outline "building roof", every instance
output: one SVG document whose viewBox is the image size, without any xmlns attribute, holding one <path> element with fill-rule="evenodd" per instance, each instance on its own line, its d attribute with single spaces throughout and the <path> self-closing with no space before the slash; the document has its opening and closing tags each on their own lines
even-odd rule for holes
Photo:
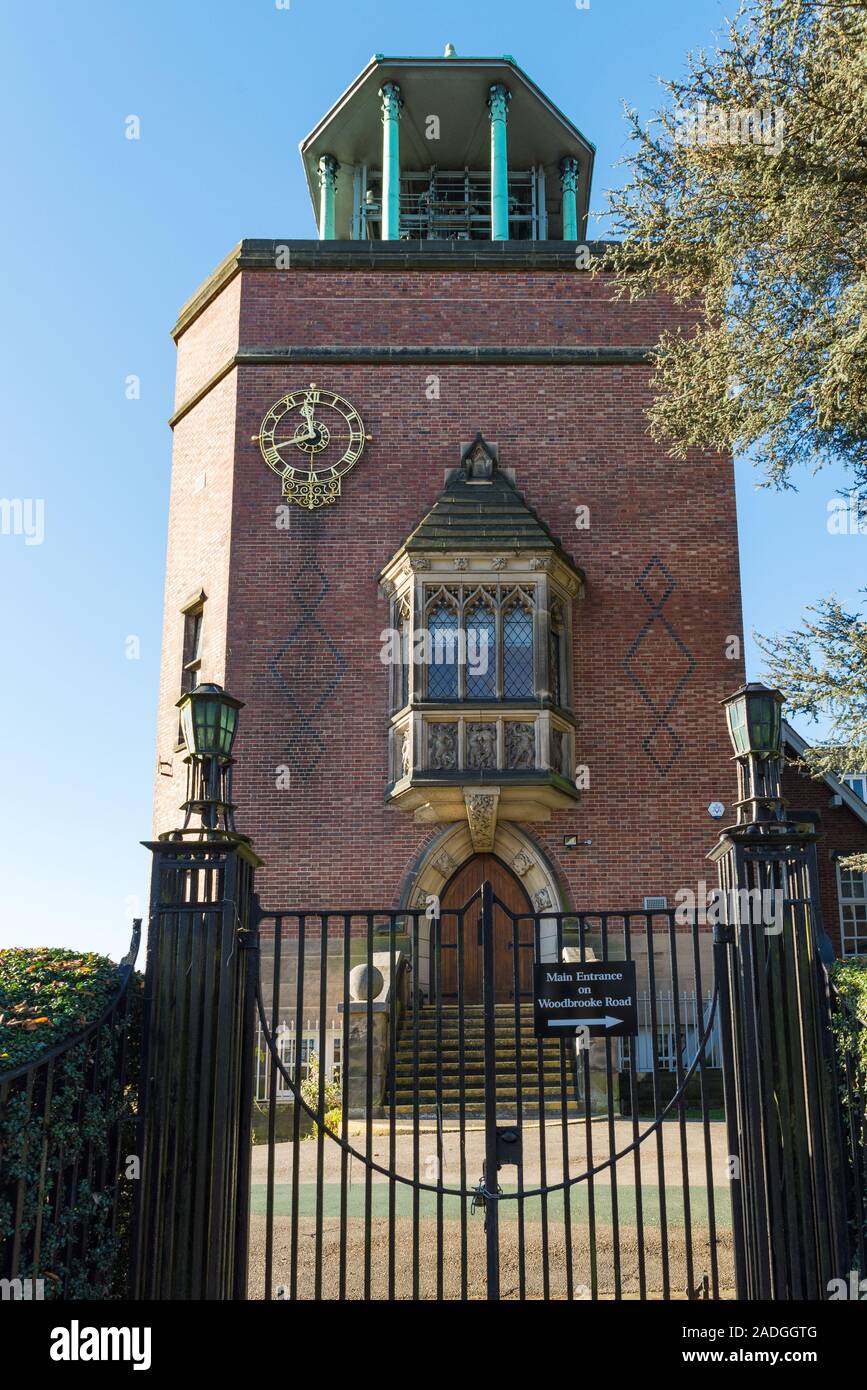
<svg viewBox="0 0 867 1390">
<path fill-rule="evenodd" d="M 398 554 L 442 551 L 457 552 L 501 551 L 515 553 L 523 551 L 552 552 L 582 580 L 583 572 L 546 525 L 518 491 L 508 474 L 497 465 L 495 446 L 486 444 L 480 434 L 463 451 L 462 465 L 451 474 L 439 498 L 405 542 Z M 473 476 L 471 461 L 474 455 L 489 459 L 488 476 Z"/>
<path fill-rule="evenodd" d="M 867 803 L 843 781 L 830 773 L 825 773 L 822 778 L 834 795 L 838 796 L 843 804 L 867 826 Z M 802 757 L 810 745 L 785 719 L 782 726 L 784 744 L 788 746 L 797 757 Z"/>
</svg>

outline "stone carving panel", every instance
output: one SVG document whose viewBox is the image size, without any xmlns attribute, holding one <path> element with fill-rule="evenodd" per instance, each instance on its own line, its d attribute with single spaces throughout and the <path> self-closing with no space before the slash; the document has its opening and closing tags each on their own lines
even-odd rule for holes
<svg viewBox="0 0 867 1390">
<path fill-rule="evenodd" d="M 467 767 L 474 769 L 495 769 L 497 764 L 497 750 L 496 727 L 495 723 L 468 723 L 467 728 Z"/>
<path fill-rule="evenodd" d="M 454 723 L 431 723 L 428 727 L 429 751 L 429 766 L 431 770 L 449 770 L 457 767 L 458 757 L 458 725 Z"/>
<path fill-rule="evenodd" d="M 536 766 L 535 751 L 535 725 L 530 722 L 508 722 L 505 726 L 505 764 L 508 769 L 532 769 Z"/>
<path fill-rule="evenodd" d="M 564 765 L 565 755 L 565 738 L 564 733 L 561 729 L 553 728 L 551 732 L 551 766 L 554 771 L 563 775 L 568 775 Z"/>
</svg>

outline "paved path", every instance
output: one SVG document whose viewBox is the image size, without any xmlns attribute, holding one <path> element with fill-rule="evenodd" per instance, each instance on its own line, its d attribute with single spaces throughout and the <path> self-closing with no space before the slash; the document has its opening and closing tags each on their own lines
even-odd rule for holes
<svg viewBox="0 0 867 1390">
<path fill-rule="evenodd" d="M 542 1198 L 527 1198 L 522 1205 L 507 1199 L 501 1203 L 501 1275 L 504 1297 L 520 1296 L 522 1251 L 524 1297 L 544 1298 L 546 1270 L 550 1297 L 568 1297 L 570 1268 L 572 1297 L 663 1297 L 682 1297 L 712 1271 L 708 1226 L 710 1205 L 716 1217 L 718 1280 L 722 1292 L 733 1285 L 724 1124 L 710 1123 L 714 1186 L 708 1199 L 703 1126 L 687 1121 L 683 1142 L 678 1123 L 665 1122 L 660 1136 L 664 1178 L 660 1187 L 659 1148 L 656 1135 L 594 1177 L 547 1197 L 544 1222 Z M 441 1197 L 442 1221 L 438 1224 L 436 1191 L 418 1194 L 418 1238 L 413 1235 L 413 1189 L 373 1172 L 368 1189 L 367 1167 L 359 1157 L 347 1158 L 345 1277 L 347 1298 L 371 1297 L 387 1298 L 391 1267 L 396 1297 L 412 1298 L 414 1264 L 420 1298 L 436 1298 L 440 1268 L 442 1297 L 484 1298 L 485 1245 L 482 1215 L 470 1213 L 470 1200 L 448 1195 Z M 326 1137 L 321 1149 L 314 1139 L 298 1144 L 298 1298 L 313 1298 L 319 1281 L 321 1298 L 337 1298 L 340 1292 L 341 1150 Z M 568 1173 L 573 1177 L 602 1162 L 634 1140 L 632 1121 L 595 1120 L 588 1129 L 582 1120 L 568 1125 Z M 291 1273 L 293 1144 L 275 1145 L 274 1284 L 289 1284 Z M 548 1186 L 561 1180 L 564 1172 L 562 1127 L 524 1124 L 524 1189 L 539 1185 L 544 1162 Z M 267 1146 L 254 1147 L 251 1246 L 251 1297 L 263 1297 Z M 481 1175 L 485 1133 L 479 1127 L 464 1134 L 464 1168 L 467 1188 L 474 1188 Z M 460 1133 L 451 1129 L 443 1140 L 443 1186 L 462 1187 Z M 418 1172 L 421 1180 L 435 1187 L 437 1174 L 436 1133 L 427 1130 L 419 1136 Z M 394 1140 L 395 1171 L 410 1178 L 413 1173 L 413 1135 L 400 1133 Z M 370 1156 L 385 1167 L 390 1165 L 389 1135 L 375 1135 Z M 691 1232 L 689 1253 L 685 1241 L 684 1165 L 688 1177 Z M 514 1170 L 502 1169 L 503 1190 L 514 1190 Z M 360 1154 L 365 1151 L 364 1135 L 349 1138 Z M 321 1234 L 317 1234 L 318 1193 L 321 1197 Z M 393 1239 L 390 1243 L 390 1203 L 394 1206 Z M 370 1204 L 370 1241 L 364 1214 Z"/>
</svg>

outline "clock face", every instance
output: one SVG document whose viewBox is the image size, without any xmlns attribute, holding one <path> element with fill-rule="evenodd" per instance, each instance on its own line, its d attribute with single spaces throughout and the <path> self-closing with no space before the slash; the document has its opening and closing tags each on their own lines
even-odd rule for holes
<svg viewBox="0 0 867 1390">
<path fill-rule="evenodd" d="M 312 384 L 307 388 L 289 392 L 278 400 L 268 411 L 254 440 L 259 443 L 265 462 L 282 479 L 284 497 L 310 510 L 335 502 L 340 495 L 342 478 L 356 463 L 368 438 L 357 410 L 335 392 Z"/>
</svg>

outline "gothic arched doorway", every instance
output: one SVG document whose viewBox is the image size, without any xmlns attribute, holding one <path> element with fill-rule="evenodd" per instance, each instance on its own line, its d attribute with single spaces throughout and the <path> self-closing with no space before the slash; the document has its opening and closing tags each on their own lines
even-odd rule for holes
<svg viewBox="0 0 867 1390">
<path fill-rule="evenodd" d="M 518 877 L 493 853 L 474 854 L 454 873 L 441 894 L 442 995 L 445 1000 L 458 997 L 457 912 L 465 905 L 486 879 L 491 881 L 495 896 L 503 902 L 512 914 L 532 914 L 534 909 Z M 496 1003 L 514 1000 L 516 981 L 519 995 L 529 997 L 531 993 L 534 938 L 533 921 L 529 919 L 515 923 L 498 905 L 494 906 L 494 986 Z M 477 927 L 480 905 L 475 902 L 463 918 L 463 997 L 466 1004 L 482 1002 L 482 948 Z M 518 961 L 515 965 L 516 943 Z"/>
</svg>

